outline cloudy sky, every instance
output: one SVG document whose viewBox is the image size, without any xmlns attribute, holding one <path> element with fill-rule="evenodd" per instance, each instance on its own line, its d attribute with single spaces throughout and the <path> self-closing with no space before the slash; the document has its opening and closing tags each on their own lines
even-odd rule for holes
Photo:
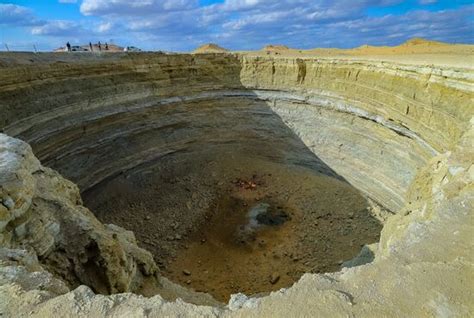
<svg viewBox="0 0 474 318">
<path fill-rule="evenodd" d="M 267 44 L 283 44 L 297 48 L 330 47 L 355 47 L 363 44 L 386 45 L 398 44 L 412 37 L 420 37 L 456 43 L 474 43 L 474 0 L 413 0 L 409 1 L 389 0 L 197 0 L 0 0 L 0 49 L 4 49 L 6 42 L 11 49 L 31 50 L 34 43 L 39 50 L 48 50 L 63 45 L 67 41 L 76 44 L 101 41 L 136 46 L 149 50 L 188 51 L 203 43 L 214 42 L 231 49 L 258 49 Z"/>
</svg>

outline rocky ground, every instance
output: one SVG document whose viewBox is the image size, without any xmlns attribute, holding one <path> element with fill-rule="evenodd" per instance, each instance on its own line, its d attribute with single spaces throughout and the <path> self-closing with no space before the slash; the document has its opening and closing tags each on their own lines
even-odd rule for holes
<svg viewBox="0 0 474 318">
<path fill-rule="evenodd" d="M 164 275 L 175 282 L 202 292 L 207 292 L 226 303 L 231 295 L 240 291 L 250 295 L 289 287 L 307 272 L 327 272 L 339 270 L 343 262 L 356 256 L 362 246 L 378 241 L 382 220 L 376 218 L 368 201 L 355 189 L 346 182 L 306 168 L 278 164 L 229 151 L 200 157 L 172 156 L 136 173 L 132 171 L 89 192 L 84 195 L 86 205 L 94 211 L 102 222 L 117 224 L 136 233 L 139 244 L 153 254 Z M 257 228 L 246 230 L 250 223 L 249 213 L 263 204 L 268 206 L 270 215 L 278 211 L 286 216 L 281 224 L 272 224 L 272 219 Z"/>
</svg>

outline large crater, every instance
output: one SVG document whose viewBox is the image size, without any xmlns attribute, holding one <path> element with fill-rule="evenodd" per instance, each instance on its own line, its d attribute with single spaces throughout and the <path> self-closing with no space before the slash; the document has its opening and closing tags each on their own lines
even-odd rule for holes
<svg viewBox="0 0 474 318">
<path fill-rule="evenodd" d="M 378 244 L 385 221 L 409 215 L 425 201 L 423 183 L 434 158 L 458 145 L 470 126 L 472 89 L 467 71 L 447 68 L 423 68 L 403 64 L 347 60 L 280 58 L 224 54 L 172 55 L 140 53 L 93 56 L 3 54 L 0 92 L 1 126 L 4 133 L 27 142 L 43 166 L 52 168 L 79 186 L 84 205 L 93 212 L 86 219 L 117 225 L 134 233 L 139 247 L 150 252 L 160 270 L 159 279 L 164 276 L 171 281 L 153 283 L 145 280 L 154 270 L 144 269 L 144 250 L 132 250 L 124 244 L 116 227 L 104 230 L 99 222 L 76 250 L 84 250 L 84 256 L 72 257 L 73 248 L 59 247 L 87 231 L 63 222 L 60 212 L 55 214 L 59 230 L 44 221 L 48 208 L 37 208 L 59 200 L 65 190 L 55 185 L 55 196 L 35 201 L 35 191 L 31 191 L 33 206 L 20 221 L 10 218 L 4 231 L 15 231 L 3 237 L 5 247 L 31 246 L 42 265 L 71 289 L 85 283 L 96 293 L 108 294 L 131 291 L 150 296 L 157 293 L 167 299 L 179 297 L 197 304 L 219 304 L 210 298 L 193 292 L 203 292 L 226 304 L 232 294 L 261 295 L 294 285 L 304 273 L 329 273 L 375 261 L 378 254 L 387 256 L 395 241 L 402 225 L 391 225 L 382 243 Z M 101 231 L 113 231 L 103 235 L 119 240 L 128 258 L 114 266 L 127 268 L 126 280 L 138 270 L 145 279 L 121 286 L 113 276 L 112 264 L 117 252 L 102 246 Z M 38 227 L 49 235 L 27 234 Z M 26 234 L 19 235 L 16 229 L 25 222 Z M 44 215 L 39 222 L 28 221 L 36 214 Z M 132 271 L 128 264 L 132 258 L 136 262 Z M 61 232 L 70 231 L 70 239 Z M 39 175 L 36 167 L 31 176 Z"/>
<path fill-rule="evenodd" d="M 87 128 L 89 138 L 105 139 L 111 131 L 121 132 L 122 137 L 115 136 L 101 151 L 113 151 L 115 158 L 110 161 L 133 156 L 137 162 L 121 162 L 129 169 L 124 169 L 87 189 L 83 194 L 85 204 L 105 223 L 113 223 L 134 231 L 142 246 L 152 252 L 164 275 L 171 279 L 199 290 L 212 293 L 221 300 L 227 301 L 232 293 L 243 292 L 252 294 L 291 286 L 304 272 L 324 272 L 338 270 L 343 261 L 354 258 L 364 244 L 377 242 L 381 227 L 380 223 L 370 211 L 377 206 L 370 206 L 367 198 L 317 157 L 265 102 L 254 96 L 244 97 L 219 96 L 211 99 L 173 103 L 131 113 L 125 112 L 103 120 L 108 122 L 108 129 L 94 132 L 94 128 Z M 283 219 L 273 220 L 279 213 Z M 263 220 L 267 214 L 271 219 Z M 148 159 L 142 152 L 149 154 Z"/>
</svg>

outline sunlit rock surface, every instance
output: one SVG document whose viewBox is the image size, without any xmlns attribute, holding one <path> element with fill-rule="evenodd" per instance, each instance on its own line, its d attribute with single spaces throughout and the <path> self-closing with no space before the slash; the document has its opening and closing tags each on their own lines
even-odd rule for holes
<svg viewBox="0 0 474 318">
<path fill-rule="evenodd" d="M 278 57 L 226 54 L 175 55 L 153 54 L 120 54 L 97 56 L 34 54 L 6 54 L 0 56 L 0 126 L 4 134 L 0 135 L 0 277 L 0 312 L 8 316 L 47 316 L 54 312 L 79 316 L 140 316 L 187 315 L 192 316 L 291 317 L 296 311 L 302 316 L 468 316 L 473 314 L 473 185 L 474 169 L 472 165 L 474 132 L 473 81 L 474 73 L 471 69 L 444 65 L 420 65 L 391 61 L 352 59 Z M 326 165 L 369 198 L 395 214 L 387 220 L 379 243 L 363 249 L 361 259 L 371 253 L 374 261 L 361 266 L 343 268 L 340 272 L 321 275 L 307 274 L 292 287 L 261 298 L 235 296 L 227 307 L 196 306 L 182 301 L 168 302 L 158 295 L 150 298 L 133 294 L 98 295 L 84 284 L 103 294 L 130 292 L 148 295 L 168 293 L 168 299 L 179 297 L 198 303 L 214 305 L 212 298 L 164 288 L 151 255 L 137 246 L 133 234 L 113 225 L 103 225 L 83 206 L 76 183 L 83 192 L 125 171 L 156 160 L 159 155 L 178 152 L 198 153 L 204 145 L 224 146 L 237 140 L 243 144 L 252 141 L 252 134 L 226 135 L 231 128 L 220 124 L 220 117 L 235 116 L 235 127 L 245 127 L 246 116 L 239 117 L 228 101 L 236 99 L 248 110 L 258 101 L 260 115 L 277 117 Z M 300 163 L 306 161 L 283 152 L 278 161 Z M 262 121 L 261 133 L 280 135 Z M 357 259 L 345 265 L 358 264 Z"/>
</svg>

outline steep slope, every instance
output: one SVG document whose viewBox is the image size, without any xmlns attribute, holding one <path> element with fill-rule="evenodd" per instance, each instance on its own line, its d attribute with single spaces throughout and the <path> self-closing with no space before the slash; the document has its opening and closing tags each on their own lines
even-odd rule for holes
<svg viewBox="0 0 474 318">
<path fill-rule="evenodd" d="M 228 52 L 228 50 L 218 45 L 213 43 L 208 43 L 210 44 L 205 44 L 197 48 L 193 53 L 224 53 Z"/>
</svg>

